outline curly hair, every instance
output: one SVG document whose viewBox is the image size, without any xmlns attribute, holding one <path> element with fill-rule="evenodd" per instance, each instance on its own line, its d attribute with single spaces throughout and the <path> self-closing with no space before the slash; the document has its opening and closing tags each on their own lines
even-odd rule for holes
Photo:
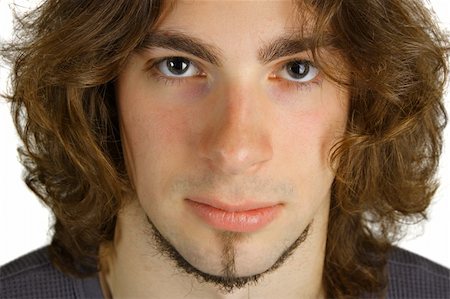
<svg viewBox="0 0 450 299">
<path fill-rule="evenodd" d="M 335 169 L 323 280 L 329 297 L 343 298 L 372 293 L 382 296 L 387 284 L 385 268 L 391 244 L 398 238 L 404 223 L 422 221 L 437 186 L 435 175 L 442 146 L 442 133 L 447 121 L 443 98 L 448 69 L 449 38 L 438 28 L 431 12 L 418 0 L 367 0 L 355 1 L 305 0 L 299 3 L 298 13 L 308 8 L 314 17 L 312 29 L 316 38 L 312 52 L 322 70 L 338 83 L 350 90 L 350 108 L 345 135 L 330 153 L 330 162 Z M 133 191 L 124 166 L 115 101 L 114 82 L 131 53 L 138 47 L 150 28 L 156 24 L 163 10 L 163 3 L 155 0 L 80 1 L 48 0 L 34 11 L 20 18 L 17 41 L 2 48 L 2 57 L 13 62 L 12 92 L 9 96 L 14 121 L 23 144 L 19 152 L 26 171 L 25 180 L 30 189 L 51 209 L 55 217 L 54 232 L 51 244 L 51 258 L 55 265 L 67 273 L 79 276 L 88 276 L 98 272 L 98 247 L 113 239 L 116 216 L 122 205 L 126 194 Z M 349 67 L 349 78 L 344 82 L 333 70 L 337 68 L 320 59 L 320 44 L 331 35 L 336 52 L 342 53 Z"/>
</svg>

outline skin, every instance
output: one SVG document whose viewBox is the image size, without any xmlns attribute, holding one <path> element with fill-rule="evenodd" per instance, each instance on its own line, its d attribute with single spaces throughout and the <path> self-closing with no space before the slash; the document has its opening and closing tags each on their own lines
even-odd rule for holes
<svg viewBox="0 0 450 299">
<path fill-rule="evenodd" d="M 157 29 L 181 32 L 211 45 L 220 51 L 220 65 L 215 65 L 191 54 L 161 47 L 141 50 L 132 55 L 117 80 L 117 93 L 122 140 L 127 168 L 136 192 L 119 214 L 113 247 L 103 248 L 102 283 L 106 293 L 115 298 L 318 298 L 326 296 L 322 280 L 331 186 L 334 177 L 329 160 L 330 150 L 343 134 L 347 120 L 348 92 L 334 84 L 321 73 L 306 82 L 295 82 L 284 72 L 286 64 L 293 60 L 311 60 L 308 52 L 297 53 L 265 63 L 258 60 L 258 51 L 265 44 L 300 26 L 293 14 L 294 4 L 289 1 L 252 2 L 196 1 L 177 1 L 175 6 L 160 22 Z M 273 221 L 259 230 L 239 233 L 216 229 L 198 217 L 187 207 L 186 198 L 212 197 L 230 205 L 239 204 L 248 200 L 281 205 L 280 211 Z M 204 281 L 180 268 L 162 249 L 147 218 L 167 243 L 191 266 L 201 273 L 223 278 L 227 250 L 231 250 L 233 261 L 232 278 L 260 276 L 258 280 L 225 291 L 215 284 Z M 152 62 L 171 56 L 181 56 L 193 61 L 199 71 L 193 76 L 176 81 L 163 75 L 158 67 L 149 68 Z M 274 266 L 289 246 L 296 242 L 309 224 L 310 228 L 307 236 L 275 270 L 264 273 Z M 324 58 L 340 60 L 325 51 Z"/>
</svg>

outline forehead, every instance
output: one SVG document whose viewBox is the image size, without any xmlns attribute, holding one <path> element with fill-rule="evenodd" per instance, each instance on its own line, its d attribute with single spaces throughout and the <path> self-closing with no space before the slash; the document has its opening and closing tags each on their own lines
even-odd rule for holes
<svg viewBox="0 0 450 299">
<path fill-rule="evenodd" d="M 169 8 L 159 23 L 156 29 L 167 30 L 172 30 L 189 33 L 190 35 L 209 40 L 209 41 L 219 45 L 238 46 L 252 46 L 251 44 L 272 39 L 274 37 L 287 33 L 298 33 L 299 28 L 306 23 L 304 19 L 298 17 L 296 13 L 300 7 L 293 1 L 286 0 L 270 1 L 234 1 L 230 0 L 224 1 L 190 1 L 173 1 Z"/>
</svg>

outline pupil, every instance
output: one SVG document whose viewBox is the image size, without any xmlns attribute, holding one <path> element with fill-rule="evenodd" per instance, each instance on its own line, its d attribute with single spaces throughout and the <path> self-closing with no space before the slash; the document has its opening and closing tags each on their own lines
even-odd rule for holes
<svg viewBox="0 0 450 299">
<path fill-rule="evenodd" d="M 296 79 L 300 79 L 304 77 L 308 74 L 309 70 L 309 64 L 303 61 L 295 61 L 290 63 L 289 63 L 287 68 L 289 75 Z"/>
<path fill-rule="evenodd" d="M 181 75 L 186 72 L 189 66 L 190 62 L 184 58 L 176 57 L 167 60 L 167 66 L 170 72 L 177 75 Z"/>
</svg>

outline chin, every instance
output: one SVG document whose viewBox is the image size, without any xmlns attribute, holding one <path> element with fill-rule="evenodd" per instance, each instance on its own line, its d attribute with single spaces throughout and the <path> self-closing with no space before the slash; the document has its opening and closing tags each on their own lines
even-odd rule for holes
<svg viewBox="0 0 450 299">
<path fill-rule="evenodd" d="M 198 278 L 198 280 L 217 284 L 227 289 L 239 287 L 259 279 L 262 275 L 273 271 L 282 266 L 284 262 L 307 237 L 310 225 L 308 225 L 304 231 L 283 240 L 277 240 L 277 234 L 264 238 L 260 234 L 258 237 L 242 233 L 226 231 L 217 231 L 212 235 L 207 231 L 189 238 L 184 233 L 182 239 L 176 234 L 166 234 L 164 230 L 160 232 L 147 216 L 153 235 L 153 239 L 158 250 L 181 270 Z"/>
</svg>

